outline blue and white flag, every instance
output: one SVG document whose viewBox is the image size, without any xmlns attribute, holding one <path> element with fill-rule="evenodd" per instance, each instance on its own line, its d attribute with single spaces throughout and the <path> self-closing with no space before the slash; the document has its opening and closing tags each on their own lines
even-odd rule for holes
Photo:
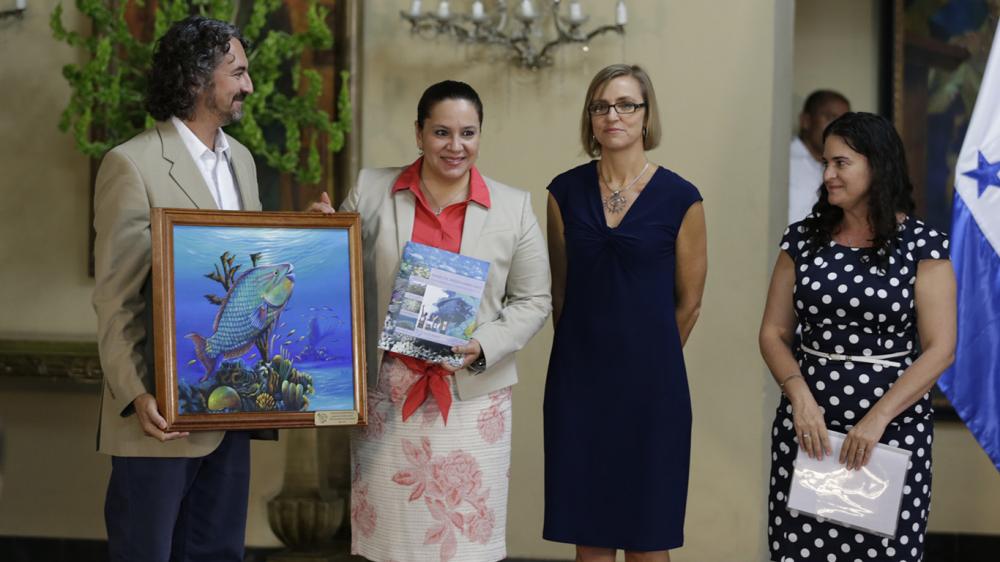
<svg viewBox="0 0 1000 562">
<path fill-rule="evenodd" d="M 956 273 L 958 288 L 958 335 L 954 365 L 940 377 L 938 384 L 962 419 L 1000 471 L 1000 40 L 995 36 L 977 100 L 956 166 L 951 235 L 951 257 Z"/>
</svg>

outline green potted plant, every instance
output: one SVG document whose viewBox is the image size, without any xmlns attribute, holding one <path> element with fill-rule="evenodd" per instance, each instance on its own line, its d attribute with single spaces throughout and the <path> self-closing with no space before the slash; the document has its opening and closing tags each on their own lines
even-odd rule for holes
<svg viewBox="0 0 1000 562">
<path fill-rule="evenodd" d="M 86 36 L 66 29 L 62 23 L 63 9 L 58 4 L 51 16 L 50 25 L 56 39 L 83 50 L 90 55 L 86 63 L 65 65 L 62 72 L 72 88 L 70 100 L 61 117 L 59 128 L 74 135 L 79 151 L 98 160 L 108 150 L 154 124 L 143 104 L 147 73 L 156 41 L 172 23 L 194 13 L 226 21 L 245 20 L 241 30 L 251 45 L 248 55 L 256 92 L 246 100 L 243 119 L 226 130 L 278 172 L 291 173 L 299 183 L 318 183 L 323 175 L 318 146 L 324 145 L 330 153 L 340 150 L 351 127 L 347 71 L 342 72 L 336 119 L 317 105 L 323 89 L 319 72 L 301 66 L 302 53 L 307 49 L 330 49 L 334 37 L 326 21 L 328 11 L 311 0 L 306 10 L 307 30 L 300 34 L 265 28 L 268 17 L 282 6 L 282 0 L 251 0 L 248 14 L 238 14 L 240 4 L 231 0 L 158 0 L 153 9 L 154 23 L 152 32 L 146 40 L 135 35 L 128 23 L 129 0 L 75 0 L 77 9 L 92 22 L 92 35 Z M 133 0 L 135 6 L 144 7 L 144 0 Z M 278 137 L 264 132 L 279 131 Z"/>
</svg>

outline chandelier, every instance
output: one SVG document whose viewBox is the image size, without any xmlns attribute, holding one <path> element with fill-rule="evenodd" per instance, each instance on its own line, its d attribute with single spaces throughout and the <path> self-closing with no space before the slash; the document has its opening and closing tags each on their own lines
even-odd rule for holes
<svg viewBox="0 0 1000 562">
<path fill-rule="evenodd" d="M 541 14 L 532 0 L 515 1 L 512 15 L 508 13 L 508 1 L 497 0 L 493 11 L 489 14 L 481 0 L 474 0 L 467 13 L 455 13 L 448 0 L 440 0 L 435 10 L 423 12 L 421 0 L 412 0 L 409 11 L 400 11 L 401 17 L 411 23 L 411 33 L 427 38 L 435 38 L 441 36 L 454 36 L 459 42 L 500 46 L 511 52 L 511 59 L 520 66 L 534 70 L 553 64 L 552 50 L 559 45 L 570 44 L 582 44 L 584 52 L 589 50 L 589 40 L 610 31 L 624 35 L 624 27 L 627 21 L 627 11 L 624 0 L 617 0 L 614 9 L 614 25 L 602 25 L 587 32 L 582 28 L 589 18 L 584 12 L 579 0 L 570 0 L 566 14 L 561 9 L 562 0 L 548 0 L 555 31 L 547 34 L 552 39 L 545 41 L 546 34 L 539 29 Z"/>
</svg>

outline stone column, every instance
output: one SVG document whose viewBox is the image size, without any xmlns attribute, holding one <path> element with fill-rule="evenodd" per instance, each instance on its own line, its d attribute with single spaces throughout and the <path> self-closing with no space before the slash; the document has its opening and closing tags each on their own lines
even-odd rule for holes
<svg viewBox="0 0 1000 562">
<path fill-rule="evenodd" d="M 349 462 L 348 431 L 342 428 L 325 429 L 299 429 L 283 431 L 281 438 L 286 444 L 286 466 L 281 493 L 268 503 L 268 515 L 271 528 L 288 549 L 269 557 L 268 562 L 331 562 L 349 560 L 349 542 L 337 536 L 345 519 L 349 498 Z"/>
</svg>

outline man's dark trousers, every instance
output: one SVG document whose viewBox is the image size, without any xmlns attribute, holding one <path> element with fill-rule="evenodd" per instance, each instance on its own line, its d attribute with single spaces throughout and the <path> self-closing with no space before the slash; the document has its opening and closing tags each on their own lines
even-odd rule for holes
<svg viewBox="0 0 1000 562">
<path fill-rule="evenodd" d="M 105 516 L 109 542 L 110 559 L 115 562 L 243 562 L 249 487 L 249 433 L 229 431 L 225 436 L 219 447 L 207 456 L 198 458 L 112 457 L 112 471 L 105 504 Z"/>
</svg>

